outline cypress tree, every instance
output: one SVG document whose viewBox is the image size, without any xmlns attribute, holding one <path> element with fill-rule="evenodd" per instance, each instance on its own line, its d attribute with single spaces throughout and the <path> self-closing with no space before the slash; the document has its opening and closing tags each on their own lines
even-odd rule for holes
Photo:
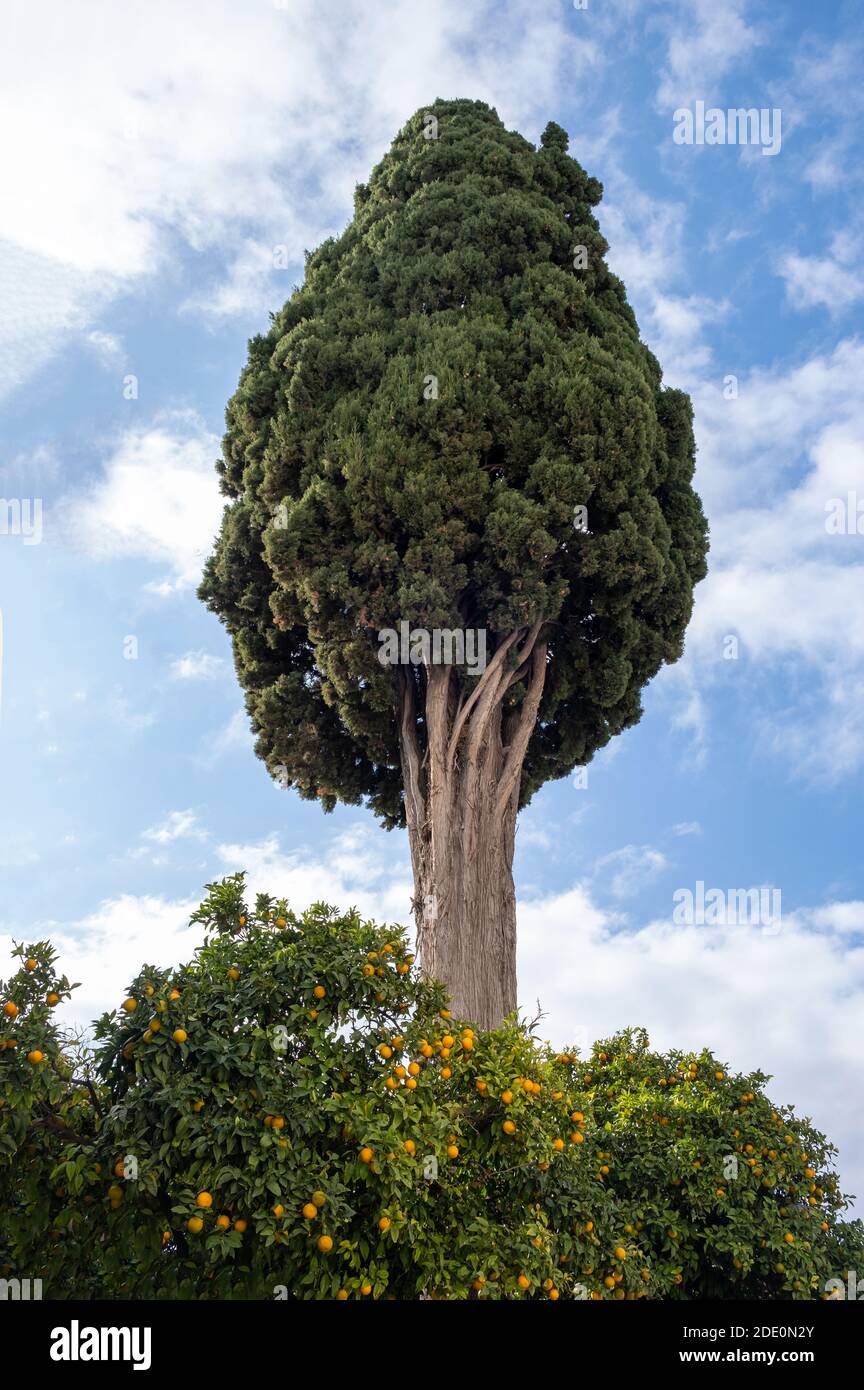
<svg viewBox="0 0 864 1390">
<path fill-rule="evenodd" d="M 503 126 L 494 109 L 474 100 L 440 100 L 412 116 L 356 195 L 353 221 L 307 257 L 304 282 L 254 340 L 228 413 L 219 478 L 229 502 L 199 593 L 228 628 L 259 755 L 279 780 L 330 811 L 338 802 L 367 805 L 387 828 L 407 826 L 415 883 L 414 907 L 421 964 L 449 986 L 457 1015 L 489 1027 L 516 1007 L 514 849 L 517 813 L 547 780 L 564 777 L 641 716 L 641 688 L 664 664 L 680 657 L 695 584 L 706 573 L 707 527 L 692 481 L 695 454 L 690 399 L 683 391 L 663 387 L 659 363 L 642 341 L 624 287 L 605 264 L 606 245 L 593 212 L 603 189 L 568 153 L 568 134 L 550 121 L 538 147 Z M 427 633 L 412 643 L 408 661 L 386 634 Z"/>
</svg>

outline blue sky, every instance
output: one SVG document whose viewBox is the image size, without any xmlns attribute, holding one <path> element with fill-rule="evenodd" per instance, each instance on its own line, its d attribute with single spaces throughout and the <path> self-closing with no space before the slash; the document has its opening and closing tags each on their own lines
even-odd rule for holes
<svg viewBox="0 0 864 1390">
<path fill-rule="evenodd" d="M 570 131 L 571 151 L 605 186 L 600 228 L 667 381 L 692 392 L 699 448 L 697 480 L 712 526 L 711 576 L 699 589 L 685 657 L 647 689 L 644 720 L 592 763 L 584 789 L 567 780 L 545 788 L 522 818 L 517 847 L 521 1001 L 545 1006 L 548 1034 L 562 1041 L 643 1023 L 659 1045 L 712 1046 L 733 1065 L 774 1072 L 773 1094 L 809 1114 L 841 1144 L 841 1174 L 850 1190 L 864 1192 L 864 1153 L 848 1097 L 863 1091 L 864 893 L 860 848 L 864 715 L 864 536 L 825 528 L 832 499 L 864 501 L 864 402 L 861 20 L 853 4 L 771 6 L 744 0 L 591 0 L 584 11 L 562 0 L 440 1 L 431 9 L 394 3 L 152 4 L 118 19 L 108 3 L 50 4 L 10 4 L 0 51 L 4 197 L 0 213 L 0 498 L 42 506 L 42 539 L 0 533 L 0 598 L 4 635 L 0 754 L 0 941 L 52 935 L 81 991 L 67 1016 L 85 1021 L 112 1004 L 141 960 L 185 959 L 196 943 L 185 924 L 206 880 L 238 868 L 300 906 L 319 897 L 407 922 L 410 878 L 405 841 L 353 808 L 328 816 L 273 786 L 252 753 L 225 633 L 194 597 L 197 577 L 221 512 L 212 464 L 247 342 L 302 277 L 303 252 L 347 222 L 352 194 L 408 115 L 440 95 L 487 99 L 509 125 L 535 141 L 550 118 Z M 674 924 L 673 893 L 699 882 L 727 890 L 771 885 L 782 890 L 783 929 Z M 782 147 L 675 144 L 673 112 L 697 104 L 781 111 Z"/>
</svg>

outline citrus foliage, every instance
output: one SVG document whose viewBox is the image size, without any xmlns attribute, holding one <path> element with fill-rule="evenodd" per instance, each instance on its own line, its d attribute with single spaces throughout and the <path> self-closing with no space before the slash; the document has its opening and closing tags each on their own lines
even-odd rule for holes
<svg viewBox="0 0 864 1390">
<path fill-rule="evenodd" d="M 763 1075 L 733 1076 L 710 1055 L 654 1054 L 643 1031 L 630 1029 L 595 1047 L 587 1059 L 540 1044 L 526 1025 L 513 1022 L 481 1034 L 449 1017 L 442 987 L 419 978 L 404 933 L 317 904 L 299 917 L 268 896 L 247 905 L 242 874 L 213 885 L 193 920 L 205 928 L 205 942 L 184 968 L 143 967 L 118 1009 L 99 1020 L 92 1054 L 61 1034 L 47 999 L 70 993 L 48 942 L 15 948 L 22 967 L 3 985 L 0 1063 L 0 1260 L 4 1274 L 43 1279 L 45 1297 L 270 1298 L 591 1298 L 822 1297 L 825 1281 L 861 1264 L 864 1245 L 860 1223 L 841 1221 L 846 1203 L 832 1170 L 833 1148 L 807 1123 L 765 1097 Z"/>
</svg>

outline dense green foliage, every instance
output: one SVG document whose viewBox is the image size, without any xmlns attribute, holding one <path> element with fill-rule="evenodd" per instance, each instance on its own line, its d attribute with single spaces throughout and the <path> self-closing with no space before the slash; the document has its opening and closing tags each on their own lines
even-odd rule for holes
<svg viewBox="0 0 864 1390">
<path fill-rule="evenodd" d="M 95 1052 L 62 1036 L 46 998 L 70 993 L 47 941 L 17 948 L 21 969 L 0 986 L 0 1264 L 4 1277 L 43 1278 L 45 1298 L 416 1298 L 422 1291 L 442 1298 L 813 1298 L 864 1259 L 861 1223 L 845 1223 L 829 1143 L 804 1120 L 766 1099 L 763 1074 L 731 1075 L 709 1054 L 652 1053 L 642 1030 L 630 1030 L 595 1046 L 588 1058 L 552 1050 L 516 1021 L 481 1035 L 447 1016 L 442 987 L 419 978 L 403 933 L 318 905 L 298 917 L 264 895 L 248 906 L 240 874 L 213 886 L 195 919 L 206 935 L 190 964 L 169 970 L 146 965 L 131 983 L 128 1002 L 97 1023 Z"/>
<path fill-rule="evenodd" d="M 521 805 L 546 779 L 564 776 L 641 716 L 641 687 L 666 663 L 680 656 L 695 583 L 705 574 L 706 526 L 692 480 L 694 447 L 689 397 L 662 385 L 659 364 L 643 343 L 623 286 L 604 264 L 606 246 L 592 211 L 603 190 L 567 152 L 567 134 L 550 122 L 538 150 L 480 101 L 436 101 L 409 120 L 356 198 L 352 223 L 308 257 L 304 282 L 256 339 L 229 410 L 220 473 L 229 505 L 200 593 L 229 629 L 259 752 L 275 777 L 325 806 L 366 801 L 387 825 L 404 823 L 393 673 L 378 664 L 378 632 L 404 621 L 426 629 L 486 629 L 490 651 L 502 635 L 545 619 L 550 658 L 541 708 L 522 774 Z M 573 526 L 576 507 L 588 509 L 584 531 Z M 511 706 L 525 695 L 518 681 L 505 697 Z"/>
</svg>

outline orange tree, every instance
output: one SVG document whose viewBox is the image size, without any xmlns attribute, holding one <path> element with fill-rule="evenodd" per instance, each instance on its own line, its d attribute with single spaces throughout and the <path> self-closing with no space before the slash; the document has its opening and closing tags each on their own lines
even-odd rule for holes
<svg viewBox="0 0 864 1390">
<path fill-rule="evenodd" d="M 242 874 L 212 885 L 195 917 L 205 937 L 190 964 L 172 969 L 144 966 L 118 1009 L 98 1020 L 89 1047 L 61 1032 L 52 1010 L 75 987 L 58 975 L 50 942 L 15 947 L 22 968 L 0 987 L 0 1264 L 4 1277 L 42 1278 L 46 1298 L 486 1298 L 594 1299 L 813 1298 L 864 1257 L 862 1225 L 841 1219 L 847 1204 L 832 1170 L 833 1148 L 808 1123 L 764 1096 L 764 1074 L 732 1075 L 708 1053 L 659 1055 L 641 1030 L 624 1031 L 580 1059 L 575 1050 L 552 1051 L 516 1020 L 482 1033 L 450 1017 L 441 985 L 419 978 L 404 932 L 317 904 L 300 916 L 263 894 L 249 907 Z"/>
</svg>

